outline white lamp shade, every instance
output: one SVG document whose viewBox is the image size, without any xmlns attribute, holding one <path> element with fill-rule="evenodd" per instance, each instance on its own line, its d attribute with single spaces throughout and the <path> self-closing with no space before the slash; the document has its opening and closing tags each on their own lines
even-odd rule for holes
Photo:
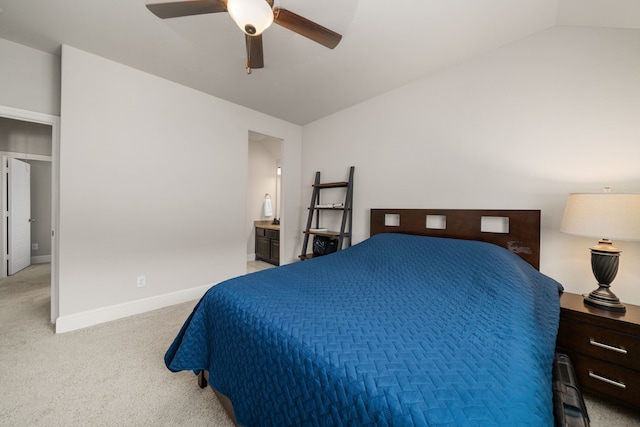
<svg viewBox="0 0 640 427">
<path fill-rule="evenodd" d="M 236 24 L 248 35 L 259 35 L 272 24 L 274 17 L 272 9 L 265 0 L 228 0 L 227 5 L 227 10 Z"/>
<path fill-rule="evenodd" d="M 601 239 L 622 240 L 640 240 L 640 193 L 575 193 L 569 195 L 560 229 L 564 233 Z"/>
</svg>

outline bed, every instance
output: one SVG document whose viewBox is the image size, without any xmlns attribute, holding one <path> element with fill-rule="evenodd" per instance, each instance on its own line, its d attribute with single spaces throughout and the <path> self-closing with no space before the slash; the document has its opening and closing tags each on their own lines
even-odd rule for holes
<svg viewBox="0 0 640 427">
<path fill-rule="evenodd" d="M 191 370 L 208 380 L 237 424 L 245 426 L 447 426 L 474 425 L 478 426 L 553 425 L 552 365 L 559 318 L 559 283 L 538 272 L 540 211 L 373 209 L 371 213 L 371 237 L 347 249 L 321 257 L 231 279 L 212 287 L 194 308 L 165 355 L 165 363 L 171 371 Z"/>
</svg>

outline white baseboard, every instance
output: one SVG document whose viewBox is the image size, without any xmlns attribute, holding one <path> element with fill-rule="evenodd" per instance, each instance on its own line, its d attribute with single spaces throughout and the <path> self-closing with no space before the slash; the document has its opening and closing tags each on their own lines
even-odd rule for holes
<svg viewBox="0 0 640 427">
<path fill-rule="evenodd" d="M 44 255 L 40 256 L 32 256 L 31 259 L 31 264 L 39 264 L 50 263 L 51 261 L 51 255 Z"/>
<path fill-rule="evenodd" d="M 58 317 L 56 321 L 56 333 L 61 333 L 68 332 L 106 322 L 182 303 L 199 299 L 212 285 L 203 286 L 129 302 L 87 311 L 70 315 Z"/>
</svg>

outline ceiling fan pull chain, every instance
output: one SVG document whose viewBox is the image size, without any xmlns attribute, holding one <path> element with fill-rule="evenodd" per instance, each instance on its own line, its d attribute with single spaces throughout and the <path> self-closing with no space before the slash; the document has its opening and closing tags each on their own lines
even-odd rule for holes
<svg viewBox="0 0 640 427">
<path fill-rule="evenodd" d="M 251 65 L 251 50 L 252 52 L 251 43 L 252 39 L 250 38 L 248 38 L 249 42 L 249 45 L 247 51 L 246 71 L 248 75 L 252 74 Z"/>
</svg>

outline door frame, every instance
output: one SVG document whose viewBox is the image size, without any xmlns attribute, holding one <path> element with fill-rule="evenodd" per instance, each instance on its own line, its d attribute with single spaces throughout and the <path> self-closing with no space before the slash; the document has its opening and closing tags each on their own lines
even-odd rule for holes
<svg viewBox="0 0 640 427">
<path fill-rule="evenodd" d="M 52 167 L 51 186 L 51 223 L 52 234 L 51 239 L 51 320 L 54 325 L 59 315 L 59 287 L 58 278 L 59 266 L 58 262 L 59 240 L 59 151 L 60 127 L 60 117 L 52 115 L 14 108 L 0 105 L 0 117 L 22 121 L 43 124 L 51 126 L 52 153 L 51 158 Z M 37 160 L 43 160 L 39 156 L 27 154 L 28 159 Z"/>
</svg>

